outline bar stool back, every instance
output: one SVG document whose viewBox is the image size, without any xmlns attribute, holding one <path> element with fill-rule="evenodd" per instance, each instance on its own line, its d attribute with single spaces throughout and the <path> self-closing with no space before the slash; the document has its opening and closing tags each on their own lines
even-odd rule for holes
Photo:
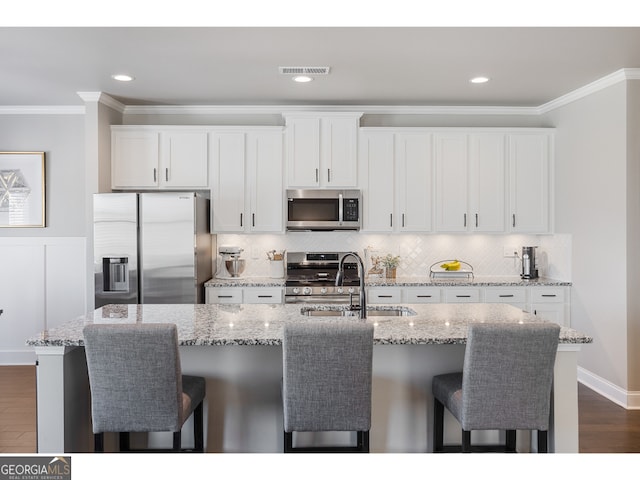
<svg viewBox="0 0 640 480">
<path fill-rule="evenodd" d="M 93 433 L 96 453 L 104 450 L 104 432 L 120 432 L 120 451 L 129 451 L 129 432 L 173 432 L 173 451 L 181 451 L 181 429 L 188 417 L 194 412 L 194 451 L 203 452 L 203 402 L 205 395 L 205 381 L 202 377 L 182 375 L 178 348 L 177 329 L 174 324 L 88 324 L 83 330 L 91 394 Z"/>
<path fill-rule="evenodd" d="M 371 407 L 373 328 L 371 324 L 355 320 L 292 323 L 285 324 L 283 340 L 283 376 L 284 452 L 369 452 L 369 432 L 371 424 Z M 357 431 L 357 446 L 293 447 L 293 432 L 318 432 L 323 431 Z"/>
<path fill-rule="evenodd" d="M 462 426 L 462 452 L 471 451 L 470 434 L 471 430 L 506 430 L 505 451 L 515 451 L 516 430 L 538 430 L 538 452 L 547 452 L 547 433 L 549 426 L 553 371 L 558 344 L 560 326 L 550 323 L 510 324 L 485 324 L 470 324 L 462 372 L 434 376 L 432 383 L 434 399 L 434 452 L 444 451 L 443 438 L 444 406 L 448 409 Z"/>
</svg>

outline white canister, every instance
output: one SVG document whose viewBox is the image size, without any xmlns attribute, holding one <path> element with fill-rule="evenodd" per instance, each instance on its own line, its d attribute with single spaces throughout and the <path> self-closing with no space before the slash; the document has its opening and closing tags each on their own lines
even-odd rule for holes
<svg viewBox="0 0 640 480">
<path fill-rule="evenodd" d="M 271 261 L 270 262 L 270 277 L 273 278 L 282 278 L 284 277 L 283 260 L 273 260 Z"/>
</svg>

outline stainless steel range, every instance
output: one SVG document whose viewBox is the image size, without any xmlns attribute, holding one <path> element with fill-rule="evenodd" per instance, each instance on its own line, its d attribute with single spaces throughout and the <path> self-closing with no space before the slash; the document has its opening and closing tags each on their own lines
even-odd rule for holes
<svg viewBox="0 0 640 480">
<path fill-rule="evenodd" d="M 358 276 L 358 264 L 352 256 L 345 259 L 343 285 L 338 287 L 335 284 L 340 260 L 348 252 L 287 252 L 285 303 L 350 303 L 352 297 L 357 301 L 361 286 Z"/>
</svg>

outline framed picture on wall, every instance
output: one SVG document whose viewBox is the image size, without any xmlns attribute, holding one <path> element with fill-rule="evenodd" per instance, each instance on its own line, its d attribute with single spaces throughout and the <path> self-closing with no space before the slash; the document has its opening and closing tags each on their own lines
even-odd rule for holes
<svg viewBox="0 0 640 480">
<path fill-rule="evenodd" d="M 45 227 L 45 152 L 0 152 L 0 227 Z"/>
</svg>

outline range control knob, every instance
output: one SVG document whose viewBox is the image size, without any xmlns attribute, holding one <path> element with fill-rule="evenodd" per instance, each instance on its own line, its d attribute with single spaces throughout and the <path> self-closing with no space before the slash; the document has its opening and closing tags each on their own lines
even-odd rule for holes
<svg viewBox="0 0 640 480">
<path fill-rule="evenodd" d="M 322 293 L 320 294 L 325 294 L 327 293 L 327 289 L 326 287 L 322 287 L 320 291 Z"/>
<path fill-rule="evenodd" d="M 355 289 L 352 287 L 351 286 L 348 290 L 349 293 L 351 294 L 355 293 Z"/>
<path fill-rule="evenodd" d="M 292 291 L 294 294 L 298 294 L 300 291 L 300 289 L 296 287 L 294 287 Z"/>
<path fill-rule="evenodd" d="M 304 295 L 308 295 L 311 294 L 311 288 L 309 287 L 304 287 L 303 292 Z"/>
<path fill-rule="evenodd" d="M 338 287 L 337 289 L 337 293 L 340 294 L 341 294 L 345 291 L 344 290 L 342 287 Z"/>
</svg>

